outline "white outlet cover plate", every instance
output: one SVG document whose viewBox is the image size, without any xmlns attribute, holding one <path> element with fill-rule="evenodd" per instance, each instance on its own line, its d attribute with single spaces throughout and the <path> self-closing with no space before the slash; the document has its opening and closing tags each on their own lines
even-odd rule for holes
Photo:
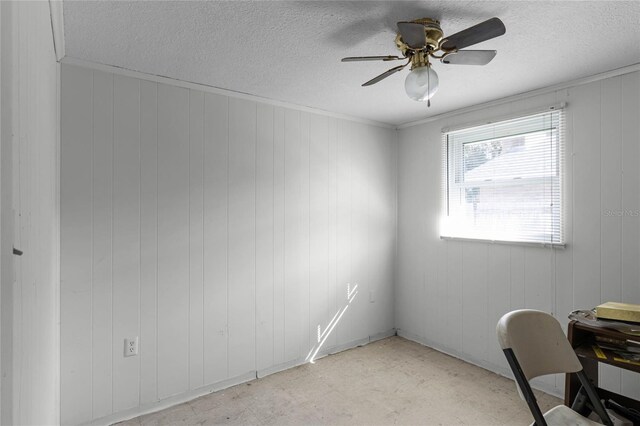
<svg viewBox="0 0 640 426">
<path fill-rule="evenodd" d="M 124 356 L 127 357 L 134 356 L 138 355 L 138 337 L 134 337 L 136 338 L 125 338 L 124 343 Z"/>
</svg>

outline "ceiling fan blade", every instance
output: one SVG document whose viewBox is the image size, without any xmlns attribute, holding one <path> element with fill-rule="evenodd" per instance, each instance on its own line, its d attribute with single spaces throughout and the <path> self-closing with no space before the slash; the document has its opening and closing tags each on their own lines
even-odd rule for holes
<svg viewBox="0 0 640 426">
<path fill-rule="evenodd" d="M 448 54 L 446 54 L 440 61 L 445 64 L 470 65 L 487 65 L 496 55 L 498 51 L 492 50 L 463 50 Z"/>
<path fill-rule="evenodd" d="M 348 57 L 342 58 L 341 62 L 346 62 L 367 61 L 389 61 L 405 59 L 397 56 L 366 56 L 364 57 Z"/>
<path fill-rule="evenodd" d="M 425 28 L 423 24 L 416 23 L 410 22 L 398 22 L 397 26 L 403 40 L 410 48 L 415 49 L 420 49 L 426 47 L 426 39 Z"/>
<path fill-rule="evenodd" d="M 500 19 L 495 17 L 466 29 L 446 38 L 446 41 L 442 44 L 441 48 L 446 51 L 455 49 L 459 50 L 464 48 L 505 34 L 506 28 Z"/>
<path fill-rule="evenodd" d="M 362 84 L 363 87 L 372 85 L 382 80 L 399 71 L 400 71 L 408 65 L 408 63 L 392 68 L 372 79 Z"/>
</svg>

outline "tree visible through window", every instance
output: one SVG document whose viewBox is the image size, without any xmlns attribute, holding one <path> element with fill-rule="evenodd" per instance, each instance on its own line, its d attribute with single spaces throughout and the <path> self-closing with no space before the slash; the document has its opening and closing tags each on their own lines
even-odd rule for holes
<svg viewBox="0 0 640 426">
<path fill-rule="evenodd" d="M 444 207 L 441 235 L 447 237 L 552 244 L 563 244 L 562 221 L 562 200 L 563 120 L 562 109 L 544 113 L 443 133 Z"/>
</svg>

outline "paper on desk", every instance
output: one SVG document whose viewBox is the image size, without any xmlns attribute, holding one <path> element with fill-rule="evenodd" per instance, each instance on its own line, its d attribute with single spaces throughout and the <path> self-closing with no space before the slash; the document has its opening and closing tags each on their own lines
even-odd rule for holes
<svg viewBox="0 0 640 426">
<path fill-rule="evenodd" d="M 596 345 L 592 345 L 592 350 L 593 348 L 595 355 L 596 353 L 597 358 L 602 359 L 607 359 L 607 357 L 600 347 L 599 347 Z"/>
<path fill-rule="evenodd" d="M 626 363 L 635 365 L 640 366 L 640 362 L 631 360 L 623 359 L 625 358 L 613 357 L 614 361 Z"/>
<path fill-rule="evenodd" d="M 591 326 L 616 330 L 623 333 L 636 336 L 640 336 L 640 325 L 635 325 L 617 321 L 610 321 L 596 318 L 595 310 L 577 310 L 570 313 L 568 317 L 570 320 L 574 320 Z"/>
</svg>

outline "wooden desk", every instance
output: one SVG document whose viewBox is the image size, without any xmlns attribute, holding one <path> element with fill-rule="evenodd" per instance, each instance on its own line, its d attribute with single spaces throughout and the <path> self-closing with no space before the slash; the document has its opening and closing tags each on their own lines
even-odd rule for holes
<svg viewBox="0 0 640 426">
<path fill-rule="evenodd" d="M 609 351 L 603 350 L 608 359 L 602 359 L 597 357 L 592 347 L 596 335 L 622 340 L 634 337 L 614 330 L 590 326 L 576 321 L 570 321 L 568 328 L 568 339 L 575 351 L 587 375 L 597 388 L 598 394 L 601 399 L 610 399 L 615 401 L 624 406 L 640 410 L 640 401 L 635 400 L 624 396 L 598 387 L 598 364 L 602 362 L 608 364 L 624 369 L 634 371 L 640 373 L 640 365 L 617 361 L 613 360 L 613 354 Z M 566 374 L 564 404 L 570 407 L 574 399 L 580 388 L 580 382 L 575 374 Z"/>
</svg>

